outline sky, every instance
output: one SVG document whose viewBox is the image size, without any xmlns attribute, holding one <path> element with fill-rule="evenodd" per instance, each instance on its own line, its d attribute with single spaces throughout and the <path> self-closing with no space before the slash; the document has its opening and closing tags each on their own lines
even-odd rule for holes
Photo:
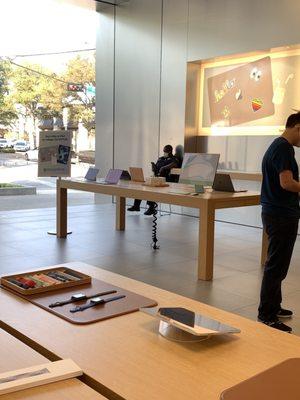
<svg viewBox="0 0 300 400">
<path fill-rule="evenodd" d="M 95 48 L 97 19 L 95 11 L 65 3 L 60 0 L 15 0 L 13 1 L 0 1 L 0 13 L 1 17 L 0 32 L 0 56 L 6 56 L 13 57 L 17 54 L 28 54 L 54 52 L 91 48 Z M 71 54 L 63 56 L 16 57 L 14 61 L 21 64 L 27 61 L 34 63 L 39 63 L 54 70 L 56 72 L 60 72 L 69 58 L 75 56 Z M 90 53 L 80 53 L 87 56 Z"/>
</svg>

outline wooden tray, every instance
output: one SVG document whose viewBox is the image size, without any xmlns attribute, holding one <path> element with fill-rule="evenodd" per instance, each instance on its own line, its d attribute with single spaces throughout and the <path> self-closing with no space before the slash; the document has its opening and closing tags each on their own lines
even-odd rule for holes
<svg viewBox="0 0 300 400">
<path fill-rule="evenodd" d="M 21 294 L 25 296 L 41 293 L 52 291 L 55 291 L 75 286 L 89 284 L 91 283 L 91 277 L 82 273 L 77 271 L 70 268 L 62 267 L 55 268 L 50 268 L 42 270 L 33 271 L 29 271 L 12 275 L 6 276 L 1 277 L 1 285 L 8 288 L 13 291 Z M 63 282 L 58 284 L 54 284 L 50 286 L 31 288 L 25 289 L 16 285 L 9 281 L 11 279 L 15 279 L 21 277 L 25 277 L 29 275 L 41 274 L 53 271 L 64 271 L 67 270 L 73 272 L 81 278 L 80 280 L 76 280 L 67 282 Z"/>
<path fill-rule="evenodd" d="M 102 281 L 93 278 L 90 285 L 84 285 L 79 288 L 65 288 L 55 292 L 49 293 L 40 293 L 27 296 L 15 292 L 13 293 L 25 299 L 51 313 L 69 322 L 76 324 L 87 324 L 119 316 L 137 311 L 143 307 L 152 307 L 157 306 L 157 302 L 153 300 Z M 68 299 L 75 294 L 82 293 L 88 296 L 102 292 L 113 290 L 117 292 L 103 297 L 104 298 L 113 297 L 119 295 L 125 295 L 126 297 L 119 300 L 110 302 L 103 305 L 99 305 L 81 312 L 71 313 L 70 310 L 77 306 L 84 305 L 91 300 L 84 300 L 80 302 L 71 303 L 64 306 L 52 308 L 48 307 L 51 303 L 60 302 Z M 10 288 L 2 287 L 4 289 L 12 292 Z"/>
</svg>

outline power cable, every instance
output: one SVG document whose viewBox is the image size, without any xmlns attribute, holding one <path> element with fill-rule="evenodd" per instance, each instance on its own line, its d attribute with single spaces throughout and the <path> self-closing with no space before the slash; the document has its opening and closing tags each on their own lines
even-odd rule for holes
<svg viewBox="0 0 300 400">
<path fill-rule="evenodd" d="M 8 55 L 1 55 L 0 57 L 5 57 L 15 59 L 13 58 L 22 57 L 26 57 L 45 56 L 53 55 L 66 54 L 81 52 L 85 52 L 94 51 L 97 49 L 95 48 L 91 48 L 89 49 L 82 49 L 70 50 L 58 52 L 39 53 L 27 54 L 15 54 L 10 56 Z"/>
<path fill-rule="evenodd" d="M 4 60 L 3 57 L 0 57 L 0 61 L 2 60 L 7 61 L 14 65 L 19 67 L 30 71 L 36 74 L 44 76 L 48 78 L 50 78 L 56 80 L 65 84 L 68 84 L 68 82 L 66 82 L 63 80 L 47 74 L 43 73 L 39 71 L 37 71 L 29 67 L 27 67 L 23 65 L 16 63 L 12 60 L 8 58 L 9 59 Z"/>
<path fill-rule="evenodd" d="M 20 57 L 26 57 L 43 56 L 55 55 L 64 54 L 75 53 L 82 52 L 95 51 L 96 49 L 97 48 L 92 48 L 90 49 L 85 49 L 73 50 L 57 52 L 42 53 L 30 54 L 18 54 L 14 55 L 15 58 Z"/>
<path fill-rule="evenodd" d="M 18 67 L 25 69 L 34 73 L 38 75 L 40 75 L 54 80 L 58 81 L 67 85 L 71 83 L 72 82 L 67 82 L 52 75 L 49 75 L 39 71 L 37 71 L 29 67 L 16 63 L 12 60 L 8 58 L 9 59 L 5 60 Z M 3 57 L 0 56 L 0 61 L 3 60 Z M 84 104 L 88 104 L 86 103 L 82 100 Z"/>
<path fill-rule="evenodd" d="M 58 81 L 65 84 L 67 84 L 70 82 L 67 82 L 52 75 L 49 75 L 39 71 L 37 71 L 29 67 L 16 63 L 10 59 L 6 60 L 8 61 L 12 64 L 16 66 L 30 71 L 36 74 L 41 75 L 48 78 Z M 3 57 L 0 57 L 0 61 L 2 58 Z"/>
</svg>

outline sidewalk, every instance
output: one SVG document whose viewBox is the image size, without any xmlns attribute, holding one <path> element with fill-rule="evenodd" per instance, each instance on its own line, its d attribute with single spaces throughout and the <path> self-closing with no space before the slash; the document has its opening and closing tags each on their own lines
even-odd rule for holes
<svg viewBox="0 0 300 400">
<path fill-rule="evenodd" d="M 1 154 L 0 161 L 3 159 L 12 161 L 11 166 L 0 166 L 0 182 L 14 183 L 29 186 L 35 186 L 37 189 L 37 195 L 7 196 L 0 196 L 0 215 L 2 210 L 3 211 L 48 208 L 56 207 L 56 178 L 46 177 L 42 178 L 38 178 L 37 173 L 38 164 L 34 162 L 27 162 L 23 160 L 10 160 L 8 156 L 5 158 L 3 154 Z M 68 191 L 68 206 L 87 205 L 94 204 L 94 194 L 92 193 L 75 191 Z M 84 176 L 89 166 L 86 164 L 81 163 L 81 164 L 72 165 L 72 177 Z"/>
<path fill-rule="evenodd" d="M 46 190 L 42 191 L 38 191 L 37 195 L 9 196 L 0 196 L 0 211 L 21 210 L 32 209 L 47 208 L 51 208 L 56 207 L 56 192 L 51 190 Z M 86 192 L 76 192 L 68 191 L 68 205 L 73 206 L 94 204 L 94 194 Z"/>
</svg>

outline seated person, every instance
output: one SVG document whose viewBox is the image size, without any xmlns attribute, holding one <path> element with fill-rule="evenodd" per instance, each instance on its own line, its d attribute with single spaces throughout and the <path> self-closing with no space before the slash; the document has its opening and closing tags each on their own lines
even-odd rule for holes
<svg viewBox="0 0 300 400">
<path fill-rule="evenodd" d="M 173 154 L 173 147 L 170 145 L 166 145 L 163 149 L 164 155 L 158 159 L 156 163 L 151 163 L 153 172 L 155 176 L 165 177 L 167 181 L 169 180 L 170 172 L 172 168 L 176 168 L 178 166 L 178 162 L 177 158 Z M 133 206 L 126 209 L 129 211 L 140 211 L 141 200 L 135 199 Z M 153 202 L 147 201 L 148 209 L 144 213 L 144 215 L 152 215 L 154 212 L 155 203 Z"/>
<path fill-rule="evenodd" d="M 182 145 L 177 145 L 175 149 L 175 153 L 174 155 L 177 160 L 177 164 L 176 168 L 179 168 L 179 170 L 182 166 L 184 154 L 184 149 Z M 180 175 L 178 174 L 174 174 L 170 173 L 170 174 L 167 181 L 172 182 L 178 183 Z"/>
</svg>

